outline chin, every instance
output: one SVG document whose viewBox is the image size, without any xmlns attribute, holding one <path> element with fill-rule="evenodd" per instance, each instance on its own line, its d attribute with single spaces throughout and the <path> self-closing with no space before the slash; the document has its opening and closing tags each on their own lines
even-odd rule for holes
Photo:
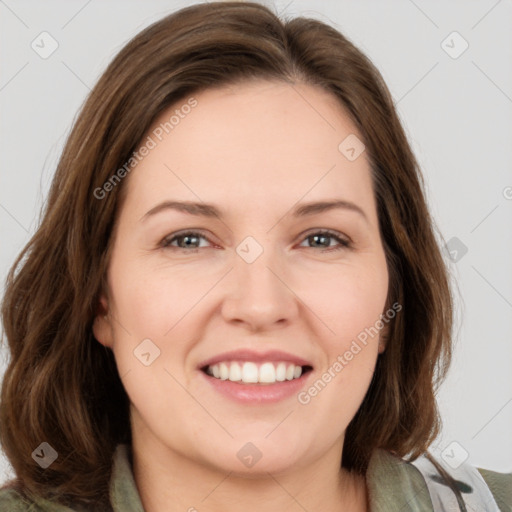
<svg viewBox="0 0 512 512">
<path fill-rule="evenodd" d="M 218 468 L 225 472 L 230 472 L 232 476 L 237 476 L 245 478 L 255 478 L 268 477 L 269 473 L 273 475 L 286 472 L 292 468 L 296 468 L 297 458 L 295 454 L 292 458 L 290 454 L 275 453 L 270 457 L 264 455 L 251 466 L 241 462 L 237 457 L 234 461 L 232 457 L 227 457 L 222 465 L 217 464 Z"/>
<path fill-rule="evenodd" d="M 216 452 L 208 457 L 210 463 L 225 472 L 230 472 L 246 477 L 254 477 L 273 473 L 285 472 L 292 467 L 297 468 L 301 451 L 292 443 L 288 442 L 284 438 L 277 438 L 271 441 L 261 435 L 252 437 L 253 441 L 250 441 L 251 437 L 239 436 L 232 440 L 222 449 L 218 443 Z"/>
</svg>

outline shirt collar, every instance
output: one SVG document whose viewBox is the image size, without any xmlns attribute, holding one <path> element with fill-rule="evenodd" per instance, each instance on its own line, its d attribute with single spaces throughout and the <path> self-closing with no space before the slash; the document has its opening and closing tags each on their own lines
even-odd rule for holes
<svg viewBox="0 0 512 512">
<path fill-rule="evenodd" d="M 112 473 L 110 484 L 110 498 L 114 512 L 145 512 L 137 489 L 132 470 L 131 446 L 127 444 L 118 444 L 114 453 Z"/>
<path fill-rule="evenodd" d="M 366 475 L 366 479 L 369 497 L 371 512 L 389 512 L 406 510 L 412 512 L 434 512 L 427 485 L 421 473 L 414 465 L 387 451 L 380 449 L 375 449 L 370 459 Z"/>
</svg>

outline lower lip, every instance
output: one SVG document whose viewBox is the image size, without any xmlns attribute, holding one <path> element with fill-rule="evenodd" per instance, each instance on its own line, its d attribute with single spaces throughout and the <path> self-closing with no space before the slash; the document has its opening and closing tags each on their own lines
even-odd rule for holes
<svg viewBox="0 0 512 512">
<path fill-rule="evenodd" d="M 268 384 L 244 384 L 227 380 L 223 380 L 212 377 L 200 370 L 200 372 L 210 385 L 217 391 L 231 399 L 243 403 L 274 403 L 288 398 L 299 393 L 304 386 L 312 371 L 311 370 L 296 379 Z"/>
</svg>

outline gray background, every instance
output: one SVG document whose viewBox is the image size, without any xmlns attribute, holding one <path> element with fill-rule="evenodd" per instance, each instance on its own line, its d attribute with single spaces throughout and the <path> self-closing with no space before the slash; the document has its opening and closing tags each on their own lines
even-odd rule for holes
<svg viewBox="0 0 512 512">
<path fill-rule="evenodd" d="M 264 3 L 281 15 L 314 17 L 333 25 L 360 47 L 376 64 L 390 88 L 402 120 L 426 178 L 430 207 L 445 241 L 451 241 L 445 255 L 452 271 L 457 303 L 456 352 L 450 373 L 438 396 L 445 428 L 435 447 L 449 459 L 466 458 L 473 465 L 501 471 L 512 471 L 512 264 L 512 169 L 512 2 L 507 0 L 449 1 L 322 1 L 270 0 Z M 1 118 L 0 153 L 1 165 L 0 212 L 1 243 L 0 268 L 2 283 L 13 260 L 34 231 L 62 147 L 80 104 L 110 60 L 135 33 L 163 16 L 193 2 L 177 1 L 28 1 L 0 0 L 0 98 Z M 55 52 L 45 60 L 31 48 L 32 41 L 40 45 L 43 30 L 59 43 Z M 0 482 L 13 473 L 4 456 L 0 456 Z M 0 367 L 2 374 L 8 355 L 2 349 Z M 462 38 L 448 35 L 457 30 Z M 461 55 L 465 40 L 469 46 Z M 51 40 L 45 39 L 46 50 Z"/>
</svg>

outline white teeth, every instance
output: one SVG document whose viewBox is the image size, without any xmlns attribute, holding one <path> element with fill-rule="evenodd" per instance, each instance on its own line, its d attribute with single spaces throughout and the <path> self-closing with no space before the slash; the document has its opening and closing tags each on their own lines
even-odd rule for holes
<svg viewBox="0 0 512 512">
<path fill-rule="evenodd" d="M 256 364 L 251 362 L 244 362 L 242 369 L 242 382 L 249 383 L 258 383 L 258 368 Z"/>
<path fill-rule="evenodd" d="M 229 380 L 234 382 L 241 381 L 242 379 L 242 372 L 241 368 L 239 364 L 235 362 L 230 365 Z"/>
<path fill-rule="evenodd" d="M 272 362 L 266 362 L 259 364 L 252 362 L 222 362 L 208 367 L 207 372 L 209 375 L 222 380 L 229 380 L 233 382 L 250 383 L 258 383 L 267 384 L 289 380 L 298 379 L 302 374 L 302 367 L 291 363 L 281 362 L 274 363 Z"/>
<path fill-rule="evenodd" d="M 276 381 L 284 381 L 286 378 L 286 364 L 282 362 L 281 362 L 277 365 L 276 372 Z"/>
<path fill-rule="evenodd" d="M 259 372 L 259 382 L 262 382 L 271 383 L 276 381 L 276 372 L 275 368 L 273 364 L 269 362 L 270 363 L 265 363 L 261 365 Z"/>
<path fill-rule="evenodd" d="M 220 363 L 219 367 L 220 373 L 220 379 L 223 380 L 227 380 L 229 376 L 229 369 L 226 363 Z"/>
</svg>

